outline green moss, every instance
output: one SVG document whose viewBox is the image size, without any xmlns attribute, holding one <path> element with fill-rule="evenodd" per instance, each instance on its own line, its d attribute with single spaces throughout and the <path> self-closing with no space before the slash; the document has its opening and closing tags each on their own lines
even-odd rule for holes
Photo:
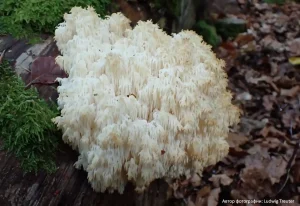
<svg viewBox="0 0 300 206">
<path fill-rule="evenodd" d="M 30 38 L 39 36 L 39 33 L 53 33 L 56 27 L 59 23 L 63 21 L 63 17 L 64 13 L 69 12 L 72 7 L 77 6 L 87 7 L 88 6 L 93 6 L 99 15 L 103 16 L 107 14 L 109 3 L 110 5 L 110 0 L 5 0 L 0 2 L 0 34 L 11 34 L 17 38 Z"/>
<path fill-rule="evenodd" d="M 32 89 L 24 90 L 24 83 L 20 78 L 16 76 L 7 62 L 0 63 L 0 137 L 2 140 L 4 149 L 14 153 L 21 163 L 21 166 L 25 172 L 38 171 L 42 168 L 48 172 L 54 172 L 56 169 L 54 158 L 58 142 L 58 132 L 55 125 L 51 121 L 52 118 L 56 117 L 59 113 L 54 104 L 49 106 L 44 100 L 39 98 L 36 90 Z"/>
<path fill-rule="evenodd" d="M 245 32 L 247 28 L 246 26 L 246 22 L 244 20 L 235 18 L 224 18 L 226 19 L 221 19 L 216 22 L 215 25 L 217 32 L 217 33 L 221 35 L 223 39 L 234 38 L 239 34 Z"/>
<path fill-rule="evenodd" d="M 203 36 L 204 41 L 213 46 L 214 47 L 218 45 L 221 41 L 221 40 L 216 31 L 216 28 L 212 25 L 208 24 L 206 21 L 202 20 L 199 20 L 194 27 L 194 29 L 199 35 Z"/>
</svg>

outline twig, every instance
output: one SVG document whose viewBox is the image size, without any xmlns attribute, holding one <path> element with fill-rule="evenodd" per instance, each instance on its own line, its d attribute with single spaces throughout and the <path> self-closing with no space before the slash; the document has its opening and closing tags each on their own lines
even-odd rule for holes
<svg viewBox="0 0 300 206">
<path fill-rule="evenodd" d="M 51 85 L 59 83 L 55 81 L 54 82 L 50 81 L 52 82 L 40 82 L 39 79 L 44 76 L 45 76 L 47 75 L 43 74 L 39 76 L 30 82 L 25 86 L 25 90 L 29 89 L 31 85 L 37 84 L 46 85 Z"/>
<path fill-rule="evenodd" d="M 290 172 L 291 170 L 292 164 L 295 158 L 297 153 L 300 146 L 300 142 L 298 140 L 298 142 L 294 148 L 293 153 L 287 164 L 287 171 L 286 178 L 283 185 L 282 185 L 280 189 L 276 194 L 275 196 L 276 196 L 283 190 L 286 185 L 288 181 Z"/>
<path fill-rule="evenodd" d="M 275 197 L 280 193 L 281 193 L 284 188 L 286 185 L 288 181 L 292 165 L 292 164 L 296 157 L 298 150 L 300 147 L 300 139 L 297 139 L 297 142 L 294 147 L 292 155 L 289 160 L 286 167 L 287 168 L 286 177 L 286 178 L 283 184 L 279 190 L 275 195 L 274 197 Z M 293 135 L 293 121 L 291 121 L 289 131 L 290 135 L 290 139 L 293 140 L 294 140 Z M 300 99 L 298 95 L 298 101 L 300 107 Z"/>
<path fill-rule="evenodd" d="M 0 58 L 0 64 L 1 64 L 5 54 L 6 50 L 6 49 L 2 51 Z"/>
</svg>

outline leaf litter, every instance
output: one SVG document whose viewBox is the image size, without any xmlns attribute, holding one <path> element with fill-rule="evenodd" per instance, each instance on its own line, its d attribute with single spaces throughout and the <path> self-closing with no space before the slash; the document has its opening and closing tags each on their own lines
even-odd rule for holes
<svg viewBox="0 0 300 206">
<path fill-rule="evenodd" d="M 168 192 L 168 197 L 183 200 L 189 206 L 216 205 L 221 204 L 223 200 L 248 199 L 295 199 L 295 206 L 300 204 L 300 160 L 298 151 L 300 138 L 300 11 L 300 5 L 292 2 L 281 6 L 268 4 L 257 1 L 238 0 L 242 13 L 235 15 L 247 22 L 247 32 L 239 34 L 236 38 L 222 43 L 215 51 L 219 57 L 226 61 L 226 71 L 229 77 L 229 85 L 234 97 L 233 102 L 241 108 L 242 112 L 241 123 L 230 131 L 228 141 L 230 146 L 229 155 L 216 165 L 206 168 L 202 176 L 195 174 L 188 178 L 174 181 Z M 37 84 L 54 84 L 57 76 L 66 76 L 53 65 L 54 60 L 48 57 L 38 59 L 32 66 L 31 81 L 28 85 Z M 124 8 L 129 5 L 121 4 Z M 0 64 L 2 59 L 3 53 L 0 58 Z"/>
<path fill-rule="evenodd" d="M 186 205 L 193 206 L 212 205 L 224 205 L 221 200 L 250 199 L 277 199 L 294 200 L 294 204 L 289 205 L 300 205 L 300 157 L 298 148 L 300 143 L 300 32 L 300 4 L 290 2 L 280 6 L 276 5 L 263 3 L 259 1 L 238 1 L 243 12 L 237 16 L 247 21 L 247 32 L 240 34 L 234 39 L 224 42 L 215 50 L 218 57 L 226 61 L 226 68 L 229 78 L 229 87 L 232 91 L 234 97 L 233 102 L 241 108 L 242 112 L 241 123 L 230 131 L 228 141 L 230 148 L 229 155 L 216 165 L 206 168 L 201 178 L 196 178 L 197 184 L 191 181 L 194 178 L 183 179 L 184 185 L 177 182 L 177 186 L 173 191 L 176 198 L 185 200 Z M 278 205 L 286 205 L 282 202 Z"/>
</svg>

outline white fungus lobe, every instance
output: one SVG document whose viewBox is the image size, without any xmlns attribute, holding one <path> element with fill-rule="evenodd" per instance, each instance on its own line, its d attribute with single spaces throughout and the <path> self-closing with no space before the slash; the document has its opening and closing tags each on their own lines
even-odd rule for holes
<svg viewBox="0 0 300 206">
<path fill-rule="evenodd" d="M 140 21 L 136 27 L 132 28 L 128 19 L 120 13 L 113 14 L 105 19 L 101 19 L 90 6 L 86 10 L 75 6 L 69 14 L 64 14 L 65 21 L 58 26 L 55 32 L 55 38 L 62 55 L 57 57 L 56 62 L 69 74 L 68 78 L 58 79 L 60 83 L 58 103 L 62 114 L 53 120 L 63 132 L 63 140 L 77 150 L 80 155 L 76 164 L 78 168 L 82 167 L 88 172 L 88 180 L 95 191 L 116 190 L 122 193 L 127 182 L 134 182 L 137 191 L 143 191 L 154 180 L 158 178 L 177 178 L 183 175 L 190 175 L 196 172 L 201 174 L 204 167 L 214 164 L 227 155 L 229 146 L 226 140 L 230 125 L 237 123 L 239 113 L 237 108 L 231 104 L 231 93 L 227 91 L 227 76 L 223 69 L 224 61 L 217 59 L 210 46 L 203 42 L 202 37 L 191 31 L 185 31 L 169 36 L 150 21 L 144 22 Z"/>
</svg>

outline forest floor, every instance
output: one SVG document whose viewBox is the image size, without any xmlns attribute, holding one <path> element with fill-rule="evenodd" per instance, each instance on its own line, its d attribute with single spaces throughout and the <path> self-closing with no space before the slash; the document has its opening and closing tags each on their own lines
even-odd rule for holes
<svg viewBox="0 0 300 206">
<path fill-rule="evenodd" d="M 186 205 L 190 206 L 215 205 L 236 205 L 232 200 L 259 201 L 254 204 L 250 203 L 249 205 L 285 205 L 300 205 L 300 87 L 300 4 L 288 3 L 280 6 L 260 3 L 254 4 L 249 4 L 242 0 L 238 0 L 241 12 L 227 16 L 234 16 L 247 21 L 247 32 L 240 34 L 235 38 L 224 42 L 214 50 L 218 57 L 225 60 L 229 81 L 229 88 L 233 94 L 233 103 L 239 107 L 242 112 L 240 124 L 231 129 L 228 140 L 230 145 L 229 155 L 216 165 L 206 168 L 202 177 L 194 176 L 187 180 L 177 180 L 170 188 L 168 194 L 171 205 Z M 46 205 L 51 200 L 55 206 L 63 199 L 60 195 L 74 193 L 72 185 L 79 185 L 85 180 L 84 189 L 77 189 L 85 191 L 77 201 L 82 203 L 85 194 L 93 194 L 86 181 L 85 174 L 78 174 L 72 166 L 74 159 L 69 157 L 66 171 L 71 171 L 73 177 L 81 176 L 82 182 L 68 186 L 71 188 L 59 190 L 61 194 L 55 194 L 60 185 L 59 181 L 45 190 L 56 195 L 44 201 Z M 44 175 L 38 185 L 43 185 L 44 179 L 49 180 L 49 184 L 54 178 Z M 0 182 L 10 185 L 15 184 L 8 178 L 2 178 Z M 7 167 L 7 177 L 14 170 Z M 69 204 L 64 205 L 76 205 L 70 196 Z M 100 201 L 91 204 L 91 200 L 85 199 L 91 205 L 97 205 Z M 46 57 L 48 61 L 54 61 L 53 57 Z M 41 95 L 49 98 L 48 92 Z M 18 168 L 18 173 L 21 178 L 21 172 Z M 28 187 L 24 186 L 24 194 Z M 15 180 L 16 188 L 19 184 Z M 61 172 L 62 177 L 66 172 Z M 24 177 L 25 185 L 30 185 L 25 181 Z M 12 192 L 12 198 L 16 192 Z M 31 184 L 35 181 L 33 177 Z M 114 200 L 114 196 L 109 196 Z M 24 201 L 20 197 L 20 202 Z M 6 196 L 2 198 L 7 200 Z"/>
<path fill-rule="evenodd" d="M 216 165 L 206 169 L 201 180 L 197 177 L 174 183 L 173 188 L 175 197 L 179 199 L 183 197 L 188 206 L 212 205 L 235 205 L 229 201 L 225 204 L 227 200 L 260 200 L 250 205 L 262 205 L 266 203 L 273 203 L 267 205 L 300 205 L 300 151 L 299 147 L 300 141 L 300 4 L 288 3 L 282 6 L 265 4 L 244 5 L 246 1 L 239 1 L 242 8 L 241 14 L 234 14 L 239 18 L 247 21 L 247 32 L 238 35 L 235 39 L 224 42 L 215 50 L 218 57 L 224 59 L 227 64 L 226 68 L 229 78 L 229 87 L 233 94 L 233 101 L 242 111 L 240 124 L 231 130 L 229 136 L 230 154 Z"/>
</svg>

